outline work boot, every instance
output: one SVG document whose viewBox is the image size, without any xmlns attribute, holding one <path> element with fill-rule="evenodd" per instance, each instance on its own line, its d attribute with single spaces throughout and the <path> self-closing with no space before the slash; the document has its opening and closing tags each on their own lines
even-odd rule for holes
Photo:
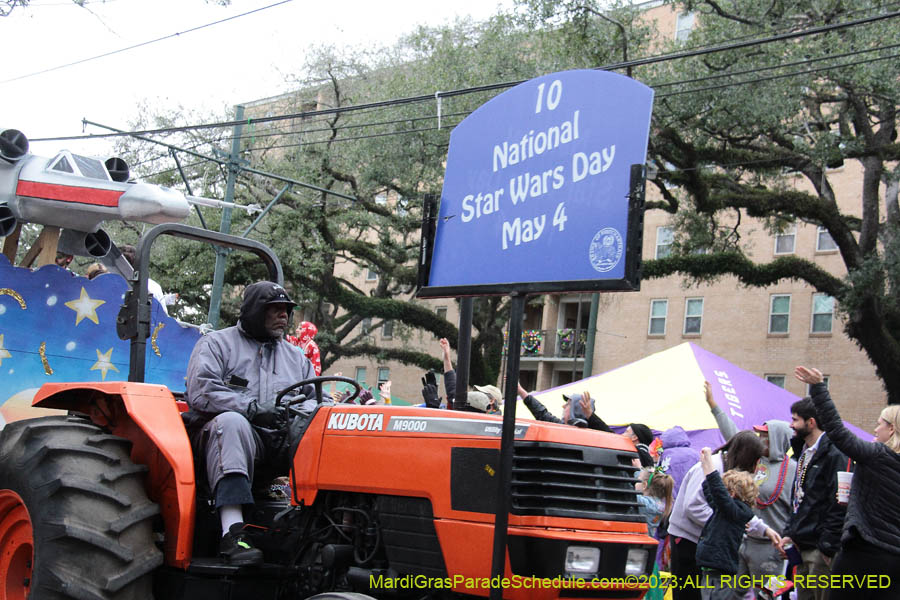
<svg viewBox="0 0 900 600">
<path fill-rule="evenodd" d="M 254 547 L 247 533 L 244 529 L 244 523 L 234 523 L 229 529 L 220 542 L 219 553 L 229 564 L 237 566 L 257 566 L 263 563 L 263 555 L 262 551 Z"/>
</svg>

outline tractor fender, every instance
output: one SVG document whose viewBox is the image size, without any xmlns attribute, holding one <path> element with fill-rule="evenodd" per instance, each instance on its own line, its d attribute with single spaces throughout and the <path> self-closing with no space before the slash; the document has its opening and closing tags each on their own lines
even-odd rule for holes
<svg viewBox="0 0 900 600">
<path fill-rule="evenodd" d="M 196 504 L 196 488 L 193 456 L 189 439 L 173 394 L 163 385 L 128 382 L 80 383 L 48 383 L 43 385 L 34 397 L 33 406 L 74 411 L 86 415 L 91 421 L 132 442 L 131 457 L 134 463 L 146 465 L 149 469 L 146 485 L 149 497 L 159 505 L 166 531 L 164 550 L 166 564 L 180 568 L 187 568 L 191 558 Z"/>
</svg>

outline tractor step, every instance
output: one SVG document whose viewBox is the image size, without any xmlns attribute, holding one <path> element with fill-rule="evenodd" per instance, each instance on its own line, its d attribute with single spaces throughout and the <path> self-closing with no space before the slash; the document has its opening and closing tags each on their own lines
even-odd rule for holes
<svg viewBox="0 0 900 600">
<path fill-rule="evenodd" d="M 168 567 L 159 569 L 154 578 L 154 594 L 156 598 L 165 598 L 171 600 L 277 600 L 280 589 L 284 582 L 292 576 L 292 570 L 276 564 L 267 564 L 251 567 L 234 566 L 216 558 L 203 558 L 192 561 L 187 571 Z"/>
</svg>

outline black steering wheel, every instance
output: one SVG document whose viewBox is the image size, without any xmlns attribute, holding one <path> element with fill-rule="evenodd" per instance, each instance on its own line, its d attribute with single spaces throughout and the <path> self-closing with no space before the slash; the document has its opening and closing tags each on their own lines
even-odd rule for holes
<svg viewBox="0 0 900 600">
<path fill-rule="evenodd" d="M 305 386 L 311 384 L 315 386 L 318 404 L 322 402 L 322 384 L 331 381 L 338 381 L 351 384 L 354 388 L 353 394 L 348 398 L 344 398 L 342 402 L 350 402 L 358 397 L 363 387 L 355 380 L 347 377 L 339 376 L 320 376 L 303 380 L 292 385 L 278 392 L 275 399 L 275 406 L 281 406 L 281 400 L 285 395 L 294 390 Z M 302 394 L 288 402 L 286 406 L 290 407 L 307 399 L 305 395 Z"/>
</svg>

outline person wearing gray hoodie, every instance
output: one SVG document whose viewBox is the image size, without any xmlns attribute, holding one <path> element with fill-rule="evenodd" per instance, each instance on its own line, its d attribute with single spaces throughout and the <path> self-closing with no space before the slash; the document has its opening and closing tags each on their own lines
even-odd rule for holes
<svg viewBox="0 0 900 600">
<path fill-rule="evenodd" d="M 316 376 L 314 367 L 300 348 L 283 339 L 294 303 L 281 285 L 262 280 L 245 287 L 238 325 L 206 334 L 196 343 L 188 363 L 185 397 L 190 410 L 183 415 L 194 449 L 205 468 L 209 487 L 221 520 L 223 536 L 219 545 L 220 556 L 234 566 L 260 565 L 263 561 L 262 551 L 253 546 L 243 522 L 243 505 L 253 505 L 252 484 L 255 467 L 272 464 L 275 449 L 262 436 L 274 441 L 291 421 L 301 426 L 317 408 L 318 400 L 315 387 L 310 383 L 284 400 L 296 400 L 297 416 L 292 417 L 286 406 L 276 406 L 275 399 L 279 391 L 293 384 Z M 323 392 L 323 400 L 330 404 L 332 398 Z M 291 467 L 284 464 L 284 473 Z"/>
<path fill-rule="evenodd" d="M 793 431 L 787 422 L 774 419 L 753 427 L 767 447 L 765 453 L 758 463 L 754 479 L 759 488 L 759 494 L 753 509 L 754 514 L 768 527 L 777 532 L 782 531 L 791 511 L 791 487 L 797 468 L 797 462 L 787 455 Z M 765 534 L 765 528 L 756 527 L 748 529 L 739 551 L 739 566 L 737 583 L 751 578 L 755 584 L 767 576 L 783 574 L 783 560 L 778 549 Z M 738 429 L 727 413 L 720 408 L 713 399 L 707 383 L 706 400 L 726 441 L 737 433 Z M 744 599 L 749 588 L 734 587 L 730 597 L 734 600 Z"/>
</svg>

